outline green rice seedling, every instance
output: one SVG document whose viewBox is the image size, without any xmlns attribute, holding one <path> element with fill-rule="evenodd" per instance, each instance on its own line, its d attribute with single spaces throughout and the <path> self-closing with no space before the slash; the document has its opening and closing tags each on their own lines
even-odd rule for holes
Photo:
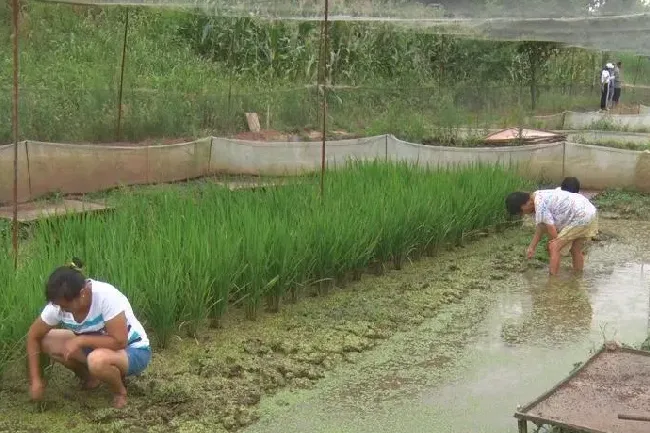
<svg viewBox="0 0 650 433">
<path fill-rule="evenodd" d="M 369 224 L 369 220 L 361 215 L 357 214 L 352 216 L 350 226 L 357 231 L 354 233 L 348 233 L 351 239 L 357 240 L 350 245 L 345 258 L 344 265 L 339 268 L 336 278 L 343 278 L 344 274 L 351 271 L 353 274 L 353 279 L 359 279 L 361 271 L 367 267 L 372 259 L 375 250 L 382 235 L 383 231 Z"/>
<path fill-rule="evenodd" d="M 341 212 L 336 208 L 342 205 L 333 200 L 332 203 L 328 202 L 321 207 L 317 207 L 307 228 L 305 236 L 308 240 L 314 264 L 313 271 L 313 281 L 317 283 L 321 292 L 325 293 L 333 285 L 336 278 L 340 276 L 347 270 L 345 259 L 349 257 L 356 248 L 355 244 L 359 243 L 358 233 L 351 233 L 357 229 L 351 224 L 353 215 Z"/>
<path fill-rule="evenodd" d="M 418 241 L 418 248 L 429 255 L 433 255 L 436 250 L 440 248 L 448 238 L 451 230 L 455 224 L 454 218 L 450 218 L 450 195 L 445 191 L 452 191 L 454 186 L 450 179 L 450 175 L 443 173 L 430 173 L 426 183 L 423 187 L 425 190 L 420 196 L 417 217 L 422 221 L 422 225 Z"/>
<path fill-rule="evenodd" d="M 430 188 L 429 180 L 424 177 L 422 171 L 418 169 L 411 170 L 407 167 L 400 167 L 404 172 L 411 171 L 416 177 L 409 178 L 411 174 L 407 175 L 401 187 L 398 182 L 395 187 L 390 190 L 395 192 L 391 194 L 392 202 L 391 207 L 404 209 L 400 214 L 392 213 L 388 215 L 387 223 L 390 224 L 386 231 L 390 233 L 391 238 L 390 255 L 395 269 L 401 269 L 403 263 L 423 242 L 426 237 L 427 225 L 436 222 L 427 220 L 428 208 L 441 205 L 437 203 L 432 203 L 431 198 L 436 196 L 437 191 Z M 416 194 L 409 193 L 408 188 L 413 188 L 417 190 Z M 437 199 L 442 201 L 445 197 L 441 194 Z"/>
<path fill-rule="evenodd" d="M 278 283 L 279 274 L 273 274 L 274 269 L 273 262 L 277 254 L 282 254 L 283 244 L 286 240 L 276 239 L 275 232 L 277 222 L 270 216 L 256 200 L 248 203 L 242 211 L 236 228 L 241 234 L 243 243 L 242 254 L 242 259 L 246 266 L 235 285 L 242 290 L 241 299 L 244 303 L 247 317 L 251 319 L 256 318 L 262 299 L 268 290 Z"/>
<path fill-rule="evenodd" d="M 375 257 L 382 262 L 392 260 L 396 268 L 401 268 L 403 260 L 421 243 L 426 221 L 423 215 L 427 208 L 427 194 L 436 194 L 432 191 L 428 192 L 420 190 L 426 177 L 422 176 L 424 172 L 416 167 L 405 164 L 399 164 L 388 166 L 375 163 L 361 168 L 372 173 L 374 192 L 367 194 L 369 200 L 378 203 L 375 207 L 369 209 L 372 215 L 373 223 L 381 232 L 381 236 L 377 240 Z"/>
<path fill-rule="evenodd" d="M 37 225 L 27 247 L 28 259 L 21 260 L 18 272 L 14 273 L 10 253 L 0 258 L 0 282 L 5 289 L 0 295 L 0 339 L 3 356 L 0 363 L 5 363 L 16 354 L 29 325 L 44 303 L 43 283 L 53 268 L 69 261 L 72 256 L 81 256 L 87 264 L 87 276 L 112 283 L 125 293 L 157 344 L 163 347 L 180 328 L 193 336 L 209 319 L 216 324 L 231 306 L 243 304 L 247 317 L 255 318 L 264 300 L 276 312 L 284 299 L 297 300 L 301 287 L 320 281 L 325 289 L 331 281 L 341 280 L 350 273 L 357 275 L 371 263 L 393 261 L 397 268 L 416 251 L 427 249 L 431 253 L 445 245 L 458 243 L 474 232 L 505 221 L 504 198 L 509 191 L 529 187 L 511 168 L 479 165 L 441 168 L 419 167 L 406 164 L 352 162 L 326 174 L 324 199 L 319 195 L 318 176 L 306 176 L 281 187 L 255 191 L 231 191 L 207 182 L 115 191 L 108 196 L 116 211 L 107 214 L 55 219 Z M 2 248 L 10 248 L 6 239 Z"/>
<path fill-rule="evenodd" d="M 268 286 L 265 295 L 268 310 L 274 312 L 279 310 L 282 299 L 288 294 L 294 300 L 297 296 L 297 290 L 304 277 L 305 272 L 310 256 L 304 240 L 304 222 L 310 218 L 313 200 L 308 187 L 293 182 L 281 187 L 273 187 L 254 193 L 256 203 L 264 208 L 273 232 L 273 237 L 277 240 L 273 243 L 271 253 L 268 258 L 269 262 L 266 271 L 271 280 L 278 278 L 273 284 Z"/>
<path fill-rule="evenodd" d="M 307 279 L 315 265 L 313 252 L 308 240 L 310 235 L 309 223 L 313 220 L 314 213 L 320 207 L 313 187 L 315 184 L 303 179 L 297 181 L 293 180 L 286 183 L 282 186 L 271 188 L 258 197 L 266 202 L 272 219 L 277 222 L 275 230 L 275 234 L 278 243 L 275 247 L 276 251 L 271 258 L 271 266 L 270 275 L 278 275 L 278 281 L 267 294 L 267 305 L 270 311 L 278 311 L 281 300 L 286 299 L 292 302 L 297 300 L 300 289 L 308 284 Z"/>
<path fill-rule="evenodd" d="M 212 237 L 207 235 L 208 230 L 219 229 L 219 222 L 215 228 L 211 227 L 199 214 L 197 203 L 182 199 L 177 202 L 183 205 L 182 209 L 178 209 L 178 213 L 170 217 L 168 221 L 169 227 L 177 237 L 172 237 L 174 244 L 171 249 L 176 257 L 184 257 L 178 263 L 177 276 L 179 280 L 179 319 L 186 327 L 189 336 L 195 337 L 200 327 L 207 321 L 212 310 L 213 294 L 213 286 L 215 279 L 212 258 Z M 195 224 L 192 230 L 185 229 L 188 224 Z M 220 273 L 228 273 L 227 269 L 222 269 Z M 201 233 L 207 233 L 203 236 L 197 236 Z"/>
<path fill-rule="evenodd" d="M 234 234 L 226 229 L 222 225 L 220 229 L 213 232 L 212 241 L 209 246 L 209 254 L 206 247 L 206 254 L 200 259 L 207 261 L 206 265 L 210 267 L 212 278 L 210 288 L 210 316 L 212 327 L 218 327 L 221 319 L 227 310 L 230 300 L 242 295 L 235 291 L 235 283 L 240 277 L 246 267 L 242 260 L 242 248 L 243 244 L 241 236 L 238 233 Z"/>
<path fill-rule="evenodd" d="M 176 256 L 170 255 L 170 242 L 153 242 L 145 249 L 141 251 L 142 257 L 137 264 L 139 273 L 134 273 L 138 278 L 131 284 L 143 292 L 145 300 L 142 308 L 147 318 L 147 323 L 154 331 L 156 340 L 161 347 L 166 346 L 178 323 L 180 307 L 179 293 L 182 286 L 183 263 L 178 261 Z"/>
<path fill-rule="evenodd" d="M 301 266 L 301 262 L 307 258 L 303 255 L 298 253 L 306 251 L 296 248 L 299 245 L 305 245 L 298 241 L 296 234 L 289 226 L 282 224 L 275 225 L 275 234 L 278 238 L 278 242 L 273 246 L 273 254 L 269 259 L 268 274 L 277 276 L 277 281 L 272 285 L 268 285 L 268 290 L 265 294 L 269 311 L 274 312 L 279 311 L 281 300 L 285 293 L 288 292 L 290 287 L 297 285 L 298 271 Z"/>
<path fill-rule="evenodd" d="M 15 359 L 24 352 L 24 337 L 31 323 L 45 305 L 44 288 L 44 282 L 50 270 L 46 260 L 37 257 L 21 263 L 17 271 L 13 271 L 13 259 L 8 260 L 9 263 L 3 264 L 3 285 L 0 294 L 0 372 L 8 362 Z"/>
</svg>

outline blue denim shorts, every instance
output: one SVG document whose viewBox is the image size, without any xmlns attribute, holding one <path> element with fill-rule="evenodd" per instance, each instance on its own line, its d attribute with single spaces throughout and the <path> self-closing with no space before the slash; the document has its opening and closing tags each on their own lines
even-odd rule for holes
<svg viewBox="0 0 650 433">
<path fill-rule="evenodd" d="M 126 376 L 136 376 L 141 374 L 148 366 L 151 360 L 152 353 L 150 348 L 136 348 L 128 347 L 125 349 L 128 360 L 128 370 Z M 82 348 L 83 352 L 88 356 L 94 349 L 92 348 Z"/>
<path fill-rule="evenodd" d="M 128 369 L 127 376 L 137 376 L 141 374 L 148 366 L 151 360 L 152 354 L 150 348 L 130 348 L 130 347 L 126 349 L 128 360 Z"/>
</svg>

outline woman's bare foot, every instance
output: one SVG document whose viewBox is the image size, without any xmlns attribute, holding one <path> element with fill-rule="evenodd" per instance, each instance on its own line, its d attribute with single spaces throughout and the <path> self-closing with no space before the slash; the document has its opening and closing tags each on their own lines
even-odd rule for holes
<svg viewBox="0 0 650 433">
<path fill-rule="evenodd" d="M 113 401 L 113 407 L 117 409 L 121 409 L 125 407 L 127 403 L 127 394 L 125 393 L 123 394 L 114 394 Z"/>
</svg>

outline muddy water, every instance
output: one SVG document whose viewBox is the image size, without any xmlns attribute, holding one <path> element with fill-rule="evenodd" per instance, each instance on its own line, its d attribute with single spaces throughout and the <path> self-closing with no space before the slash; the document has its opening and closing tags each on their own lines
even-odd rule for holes
<svg viewBox="0 0 650 433">
<path fill-rule="evenodd" d="M 592 350 L 602 344 L 604 338 L 635 344 L 643 341 L 648 333 L 650 308 L 649 275 L 648 223 L 613 221 L 602 221 L 602 231 L 616 233 L 617 239 L 590 246 L 585 275 L 578 278 L 566 273 L 551 280 L 544 269 L 535 269 L 508 276 L 490 291 L 476 291 L 460 304 L 449 306 L 434 320 L 425 322 L 418 328 L 395 336 L 378 348 L 361 356 L 355 364 L 344 365 L 319 382 L 315 388 L 298 392 L 283 392 L 262 400 L 260 421 L 244 431 L 251 433 L 296 432 L 330 433 L 401 432 L 517 432 L 516 423 L 512 415 L 517 406 L 532 400 L 566 376 L 575 364 L 587 358 Z"/>
</svg>

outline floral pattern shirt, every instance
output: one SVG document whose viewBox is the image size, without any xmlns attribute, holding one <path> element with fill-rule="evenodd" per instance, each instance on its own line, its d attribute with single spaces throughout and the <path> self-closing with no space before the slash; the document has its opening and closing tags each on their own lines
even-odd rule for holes
<svg viewBox="0 0 650 433">
<path fill-rule="evenodd" d="M 539 190 L 535 192 L 534 200 L 535 206 L 535 220 L 537 224 L 554 225 L 558 231 L 568 227 L 586 225 L 590 223 L 597 215 L 597 211 L 594 205 L 584 196 L 578 193 L 572 193 L 558 189 L 550 190 Z"/>
</svg>

